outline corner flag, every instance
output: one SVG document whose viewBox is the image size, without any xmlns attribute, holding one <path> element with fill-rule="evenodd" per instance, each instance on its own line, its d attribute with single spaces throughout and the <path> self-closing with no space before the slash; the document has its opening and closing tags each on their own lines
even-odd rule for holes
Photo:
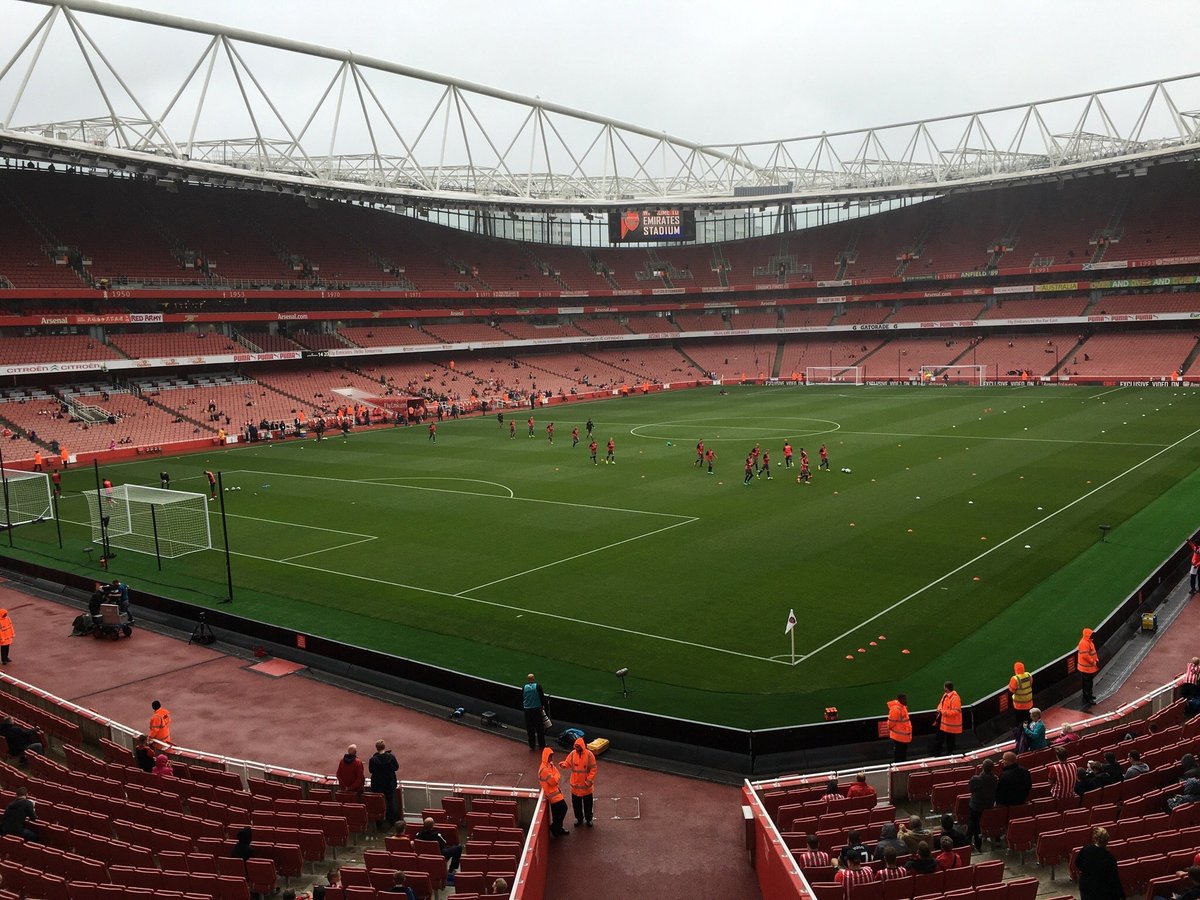
<svg viewBox="0 0 1200 900">
<path fill-rule="evenodd" d="M 789 610 L 789 612 L 785 629 L 785 635 L 792 632 L 797 622 L 794 612 L 794 610 Z"/>
</svg>

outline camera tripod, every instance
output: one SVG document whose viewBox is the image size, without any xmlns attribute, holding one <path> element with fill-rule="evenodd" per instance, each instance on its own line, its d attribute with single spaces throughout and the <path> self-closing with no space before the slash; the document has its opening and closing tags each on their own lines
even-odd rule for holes
<svg viewBox="0 0 1200 900">
<path fill-rule="evenodd" d="M 214 634 L 211 628 L 206 621 L 206 614 L 202 612 L 199 615 L 199 619 L 189 639 L 188 644 L 212 645 L 216 639 Z"/>
</svg>

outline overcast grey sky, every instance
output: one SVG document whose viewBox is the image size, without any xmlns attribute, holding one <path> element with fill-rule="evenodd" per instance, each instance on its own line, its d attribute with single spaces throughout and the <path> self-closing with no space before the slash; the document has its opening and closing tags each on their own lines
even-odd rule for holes
<svg viewBox="0 0 1200 900">
<path fill-rule="evenodd" d="M 1200 29 L 1195 4 L 1182 2 L 925 2 L 768 2 L 764 0 L 629 0 L 536 2 L 323 0 L 130 0 L 127 4 L 355 51 L 549 100 L 707 143 L 775 138 L 875 125 L 1054 96 L 1200 70 Z M 89 18 L 97 36 L 115 40 L 117 67 L 149 80 L 172 61 L 185 72 L 204 46 L 204 39 Z M 98 99 L 71 98 L 70 70 L 57 79 L 35 78 L 15 122 L 41 121 L 103 112 Z M 44 9 L 12 0 L 0 0 L 0 59 L 5 61 Z M 329 78 L 327 66 L 320 77 L 298 73 L 270 86 L 272 94 L 302 93 L 309 108 Z M 244 134 L 244 127 L 209 122 L 210 130 Z M 0 105 L 12 96 L 0 89 Z"/>
</svg>

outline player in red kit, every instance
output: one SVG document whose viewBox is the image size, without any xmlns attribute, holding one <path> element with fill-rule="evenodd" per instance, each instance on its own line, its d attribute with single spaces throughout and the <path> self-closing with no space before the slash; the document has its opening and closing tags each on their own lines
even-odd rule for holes
<svg viewBox="0 0 1200 900">
<path fill-rule="evenodd" d="M 696 457 L 695 467 L 699 467 L 703 466 L 705 459 L 705 452 L 703 439 L 697 443 L 696 447 L 697 459 Z"/>
<path fill-rule="evenodd" d="M 829 470 L 830 468 L 828 456 L 828 451 L 826 445 L 822 444 L 820 447 L 819 452 L 820 461 L 819 466 L 820 469 Z"/>
<path fill-rule="evenodd" d="M 579 443 L 579 430 L 578 426 L 573 428 L 571 433 L 572 443 L 572 449 Z"/>
<path fill-rule="evenodd" d="M 802 481 L 807 485 L 810 481 L 811 475 L 808 460 L 806 456 L 801 456 L 800 469 L 797 478 L 798 483 Z"/>
<path fill-rule="evenodd" d="M 705 451 L 705 460 L 707 464 L 707 469 L 709 475 L 714 474 L 713 469 L 713 465 L 718 456 L 711 448 Z"/>
<path fill-rule="evenodd" d="M 527 420 L 528 434 L 529 439 L 534 437 L 534 419 L 531 415 Z"/>
<path fill-rule="evenodd" d="M 515 439 L 515 435 L 516 427 L 515 420 L 510 420 L 509 423 L 510 439 Z"/>
<path fill-rule="evenodd" d="M 428 427 L 428 440 L 432 442 L 436 443 L 436 423 L 431 422 Z"/>
<path fill-rule="evenodd" d="M 791 468 L 793 464 L 793 449 L 789 441 L 785 440 L 783 448 L 785 463 L 785 468 Z"/>
<path fill-rule="evenodd" d="M 769 451 L 764 451 L 762 457 L 761 466 L 758 473 L 758 477 L 766 476 L 768 480 L 774 480 L 770 472 L 770 464 Z"/>
<path fill-rule="evenodd" d="M 554 423 L 550 422 L 546 429 L 549 443 L 553 445 L 554 433 Z"/>
<path fill-rule="evenodd" d="M 753 454 L 747 456 L 745 463 L 745 469 L 744 486 L 748 486 L 755 476 Z"/>
<path fill-rule="evenodd" d="M 610 437 L 607 442 L 606 455 L 606 464 L 610 463 L 615 464 L 615 444 L 614 439 Z"/>
<path fill-rule="evenodd" d="M 802 447 L 800 450 L 800 464 L 801 468 L 806 468 L 809 464 L 807 455 L 806 450 Z"/>
<path fill-rule="evenodd" d="M 594 438 L 590 441 L 589 446 L 590 458 L 594 465 L 598 465 L 597 454 L 598 445 Z"/>
</svg>

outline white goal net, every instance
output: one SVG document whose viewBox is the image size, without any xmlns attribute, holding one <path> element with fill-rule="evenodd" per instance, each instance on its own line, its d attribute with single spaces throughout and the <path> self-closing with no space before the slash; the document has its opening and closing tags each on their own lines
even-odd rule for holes
<svg viewBox="0 0 1200 900">
<path fill-rule="evenodd" d="M 99 543 L 103 541 L 102 518 L 106 521 L 109 545 L 131 551 L 154 555 L 157 551 L 162 557 L 173 558 L 212 548 L 206 495 L 144 486 L 126 484 L 100 490 L 85 491 L 91 524 L 93 543 Z"/>
<path fill-rule="evenodd" d="M 986 378 L 986 365 L 921 365 L 919 372 L 920 383 L 981 386 Z"/>
<path fill-rule="evenodd" d="M 850 384 L 859 385 L 863 384 L 864 369 L 860 366 L 810 366 L 805 368 L 805 380 L 808 385 Z"/>
<path fill-rule="evenodd" d="M 7 519 L 0 519 L 0 528 L 10 522 L 13 526 L 54 518 L 49 477 L 44 473 L 5 469 L 3 473 L 3 498 L 7 504 Z"/>
</svg>

